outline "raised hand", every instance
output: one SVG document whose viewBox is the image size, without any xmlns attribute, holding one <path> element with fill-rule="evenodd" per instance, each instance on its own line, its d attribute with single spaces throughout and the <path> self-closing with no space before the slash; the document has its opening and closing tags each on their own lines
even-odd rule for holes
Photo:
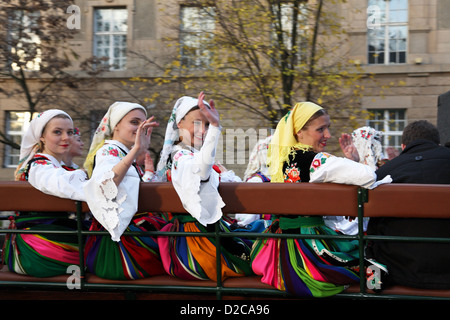
<svg viewBox="0 0 450 320">
<path fill-rule="evenodd" d="M 358 163 L 360 159 L 358 151 L 353 142 L 351 135 L 344 133 L 343 133 L 339 139 L 339 143 L 342 150 L 346 158 L 353 160 Z"/>
<path fill-rule="evenodd" d="M 146 152 L 150 145 L 151 137 L 151 135 L 153 128 L 159 126 L 158 122 L 154 121 L 155 117 L 153 116 L 141 123 L 136 132 L 135 144 L 134 147 L 141 152 Z"/>
<path fill-rule="evenodd" d="M 204 104 L 203 99 L 204 101 L 205 95 L 203 91 L 199 93 L 198 100 L 198 105 L 200 109 L 207 119 L 211 125 L 218 127 L 220 126 L 220 117 L 218 112 L 216 108 L 215 109 L 215 104 L 212 98 L 209 102 L 210 107 Z"/>
<path fill-rule="evenodd" d="M 153 161 L 149 152 L 147 151 L 145 154 L 145 162 L 144 160 L 145 166 L 145 171 L 149 171 L 154 172 L 154 165 Z"/>
</svg>

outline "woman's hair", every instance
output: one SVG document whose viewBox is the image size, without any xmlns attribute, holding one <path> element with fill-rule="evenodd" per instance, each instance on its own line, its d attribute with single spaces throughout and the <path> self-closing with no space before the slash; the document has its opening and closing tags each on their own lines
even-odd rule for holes
<svg viewBox="0 0 450 320">
<path fill-rule="evenodd" d="M 316 111 L 308 120 L 301 129 L 307 129 L 308 127 L 311 123 L 313 121 L 321 116 L 326 115 L 328 114 L 326 110 L 327 109 L 321 109 L 317 111 Z"/>
<path fill-rule="evenodd" d="M 425 120 L 419 120 L 411 123 L 406 126 L 403 132 L 402 137 L 402 143 L 406 146 L 412 142 L 419 139 L 423 139 L 432 141 L 439 145 L 440 141 L 440 137 L 438 129 L 434 125 L 429 122 Z"/>
<path fill-rule="evenodd" d="M 185 119 L 185 118 L 187 115 L 188 114 L 193 111 L 195 110 L 199 110 L 200 108 L 198 106 L 198 105 L 194 107 L 189 110 L 180 121 Z"/>
<path fill-rule="evenodd" d="M 42 131 L 41 136 L 42 137 L 47 127 L 48 123 L 52 120 L 56 118 L 67 119 L 71 120 L 72 119 L 68 116 L 64 114 L 59 114 L 50 119 L 44 127 Z M 44 148 L 44 145 L 42 141 L 39 141 L 38 144 L 38 148 L 37 152 L 43 152 Z"/>
</svg>

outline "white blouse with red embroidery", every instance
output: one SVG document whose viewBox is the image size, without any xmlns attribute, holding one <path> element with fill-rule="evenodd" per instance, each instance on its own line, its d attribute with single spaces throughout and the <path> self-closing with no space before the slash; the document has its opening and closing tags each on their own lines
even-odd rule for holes
<svg viewBox="0 0 450 320">
<path fill-rule="evenodd" d="M 48 154 L 36 154 L 36 157 L 42 156 L 46 158 L 31 163 L 28 175 L 28 182 L 37 189 L 47 194 L 59 197 L 82 201 L 86 200 L 83 188 L 87 181 L 87 174 L 82 170 L 78 170 L 68 171 L 62 167 L 61 163 L 54 157 Z"/>
</svg>

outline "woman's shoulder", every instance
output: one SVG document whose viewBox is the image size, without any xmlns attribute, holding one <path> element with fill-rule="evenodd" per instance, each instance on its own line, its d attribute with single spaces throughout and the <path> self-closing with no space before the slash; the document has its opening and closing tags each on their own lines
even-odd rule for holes
<svg viewBox="0 0 450 320">
<path fill-rule="evenodd" d="M 182 157 L 188 156 L 191 157 L 194 155 L 194 151 L 193 150 L 178 144 L 173 147 L 172 154 L 172 158 L 174 161 Z"/>
<path fill-rule="evenodd" d="M 312 151 L 308 151 L 296 150 L 291 156 L 292 161 L 303 163 L 312 162 L 315 157 L 317 154 L 316 152 Z"/>
<path fill-rule="evenodd" d="M 37 166 L 40 165 L 50 165 L 56 167 L 62 166 L 61 165 L 57 159 L 56 159 L 52 156 L 48 154 L 40 153 L 38 153 L 34 155 L 34 156 L 30 161 L 31 167 Z"/>
<path fill-rule="evenodd" d="M 98 150 L 97 155 L 104 156 L 109 156 L 118 157 L 122 158 L 126 156 L 126 152 L 122 146 L 121 147 L 120 143 L 114 140 L 106 140 L 104 145 Z"/>
</svg>

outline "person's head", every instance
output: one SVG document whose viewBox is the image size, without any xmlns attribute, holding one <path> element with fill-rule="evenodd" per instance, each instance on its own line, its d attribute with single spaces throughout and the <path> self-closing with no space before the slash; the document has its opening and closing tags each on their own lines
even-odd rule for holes
<svg viewBox="0 0 450 320">
<path fill-rule="evenodd" d="M 440 143 L 440 137 L 439 132 L 436 126 L 425 120 L 419 120 L 411 123 L 406 126 L 403 132 L 402 137 L 402 147 L 403 149 L 415 140 L 422 139 L 428 140 L 438 144 Z"/>
<path fill-rule="evenodd" d="M 59 114 L 54 117 L 49 121 L 48 121 L 43 130 L 42 134 L 40 138 L 40 147 L 39 145 L 40 152 L 48 154 L 54 156 L 57 160 L 61 161 L 63 157 L 70 149 L 72 141 L 73 131 L 73 123 L 70 117 L 63 114 Z"/>
<path fill-rule="evenodd" d="M 325 148 L 327 144 L 327 140 L 331 138 L 331 135 L 329 130 L 330 124 L 330 118 L 325 109 L 320 109 L 313 114 L 303 126 L 296 134 L 297 141 L 303 144 L 311 146 L 314 152 L 322 152 Z"/>
<path fill-rule="evenodd" d="M 138 127 L 144 122 L 146 121 L 146 114 L 143 110 L 139 108 L 140 109 L 134 109 L 128 112 L 114 127 L 113 132 L 112 139 L 120 142 L 130 149 L 134 144 Z"/>
<path fill-rule="evenodd" d="M 78 128 L 74 128 L 74 133 L 72 137 L 72 145 L 69 151 L 69 153 L 71 157 L 75 157 L 82 156 L 83 152 L 84 143 L 81 137 L 81 134 L 79 129 Z"/>
<path fill-rule="evenodd" d="M 328 115 L 322 107 L 312 102 L 299 102 L 280 120 L 274 133 L 268 151 L 268 156 L 269 174 L 274 182 L 284 182 L 282 169 L 285 162 L 289 161 L 289 156 L 296 150 L 321 152 L 324 148 L 327 140 L 330 136 L 329 131 L 330 120 Z"/>
<path fill-rule="evenodd" d="M 377 130 L 369 126 L 364 126 L 354 130 L 351 135 L 352 135 L 352 141 L 358 152 L 360 160 L 359 162 L 368 165 L 375 170 L 377 168 L 378 162 L 384 159 L 383 148 L 381 142 L 383 132 Z"/>
<path fill-rule="evenodd" d="M 201 111 L 197 105 L 189 111 L 177 124 L 179 131 L 179 138 L 181 142 L 190 146 L 195 147 L 198 149 L 203 145 L 204 138 L 209 126 L 209 122 Z"/>
<path fill-rule="evenodd" d="M 174 106 L 166 128 L 164 145 L 160 155 L 160 159 L 157 165 L 157 175 L 163 177 L 165 174 L 174 145 L 179 141 L 190 146 L 198 148 L 202 146 L 204 137 L 206 133 L 209 124 L 198 106 L 198 100 L 199 99 L 187 96 L 183 96 L 177 100 Z M 208 107 L 211 106 L 205 101 L 202 102 Z"/>
<path fill-rule="evenodd" d="M 169 121 L 166 133 L 167 138 L 171 140 L 177 139 L 185 144 L 193 147 L 200 148 L 203 144 L 203 140 L 209 126 L 209 122 L 203 114 L 198 106 L 198 99 L 186 96 L 185 96 L 177 100 L 173 109 L 171 118 Z M 205 101 L 202 102 L 209 108 L 210 108 L 209 104 Z"/>
<path fill-rule="evenodd" d="M 66 141 L 67 136 L 71 135 L 73 131 L 73 123 L 71 117 L 64 111 L 56 109 L 49 109 L 39 114 L 30 122 L 29 126 L 22 139 L 20 151 L 20 157 L 15 176 L 15 180 L 21 180 L 26 169 L 27 165 L 37 152 L 42 152 L 55 156 L 60 161 L 59 155 L 68 151 L 68 146 L 70 142 Z"/>
<path fill-rule="evenodd" d="M 145 108 L 139 104 L 127 102 L 114 102 L 108 109 L 108 110 L 102 119 L 94 134 L 84 166 L 90 176 L 93 169 L 94 159 L 97 151 L 103 146 L 106 139 L 114 139 L 124 144 L 127 148 L 131 148 L 135 140 L 134 140 L 137 128 L 141 122 L 146 120 L 147 113 Z"/>
</svg>

